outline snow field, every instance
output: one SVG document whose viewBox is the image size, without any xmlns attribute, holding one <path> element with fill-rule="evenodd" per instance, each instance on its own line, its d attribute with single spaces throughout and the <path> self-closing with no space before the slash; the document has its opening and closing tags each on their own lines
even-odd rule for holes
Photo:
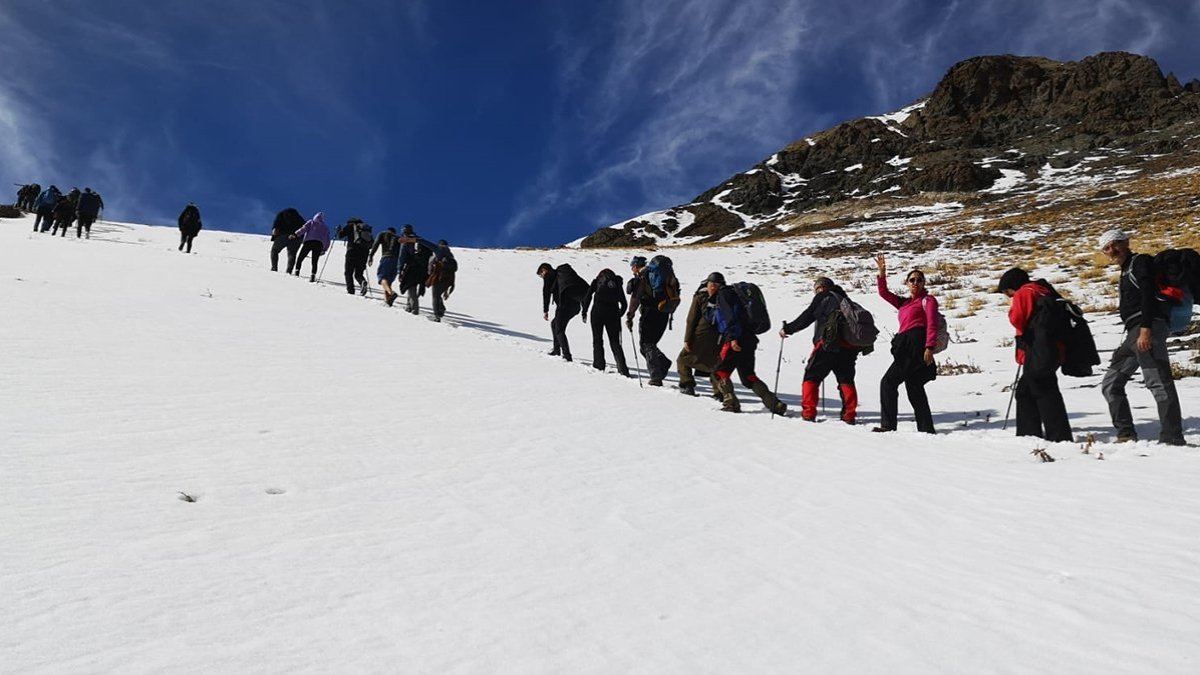
<svg viewBox="0 0 1200 675">
<path fill-rule="evenodd" d="M 900 433 L 871 435 L 887 344 L 859 361 L 860 427 L 770 417 L 744 389 L 744 415 L 723 414 L 715 401 L 659 390 L 589 368 L 590 327 L 570 325 L 574 365 L 548 357 L 549 327 L 541 318 L 538 262 L 570 262 L 588 280 L 605 265 L 628 277 L 627 255 L 612 252 L 456 250 L 461 268 L 447 323 L 436 324 L 346 293 L 340 285 L 343 244 L 335 243 L 322 285 L 268 272 L 265 237 L 202 231 L 191 256 L 178 253 L 176 230 L 100 222 L 87 242 L 29 234 L 31 220 L 0 221 L 0 341 L 0 603 L 0 670 L 7 672 L 315 671 L 492 672 L 1193 672 L 1200 653 L 1199 455 L 1196 449 L 1113 444 L 1096 378 L 1061 379 L 1076 434 L 1094 432 L 1102 443 L 1084 456 L 1074 444 L 1041 445 L 1060 461 L 1044 465 L 1028 454 L 1036 444 L 999 429 L 1013 372 L 1006 317 L 996 308 L 953 326 L 976 343 L 952 345 L 945 358 L 980 364 L 983 374 L 940 378 L 928 387 L 940 435 L 916 435 L 902 396 Z M 777 324 L 808 304 L 811 278 L 762 275 L 762 270 L 800 263 L 784 244 L 670 251 L 687 292 L 713 268 L 762 285 Z M 786 340 L 782 395 L 794 408 L 810 332 Z M 1143 439 L 1157 436 L 1153 401 L 1135 381 L 1129 388 Z M 758 374 L 771 384 L 780 340 L 768 333 L 758 353 Z M 1194 442 L 1199 399 L 1194 381 L 1179 385 L 1188 431 Z M 896 317 L 875 295 L 854 294 L 890 330 Z M 1102 351 L 1116 344 L 1115 327 L 1096 322 Z M 673 358 L 683 335 L 678 327 L 660 345 Z M 836 389 L 829 379 L 827 418 L 836 417 Z M 912 263 L 895 256 L 895 277 Z"/>
</svg>

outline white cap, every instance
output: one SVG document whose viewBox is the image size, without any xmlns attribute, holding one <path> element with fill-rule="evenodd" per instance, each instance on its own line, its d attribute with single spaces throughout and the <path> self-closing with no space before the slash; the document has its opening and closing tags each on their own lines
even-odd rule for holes
<svg viewBox="0 0 1200 675">
<path fill-rule="evenodd" d="M 1128 241 L 1130 238 L 1126 232 L 1119 228 L 1112 228 L 1101 235 L 1099 242 L 1099 248 L 1103 249 L 1113 242 L 1120 241 Z"/>
</svg>

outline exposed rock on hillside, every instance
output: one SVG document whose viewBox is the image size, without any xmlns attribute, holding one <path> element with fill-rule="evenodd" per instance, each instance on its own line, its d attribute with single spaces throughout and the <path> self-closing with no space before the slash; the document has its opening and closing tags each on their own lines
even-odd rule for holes
<svg viewBox="0 0 1200 675">
<path fill-rule="evenodd" d="M 762 237 L 807 230 L 803 223 L 830 222 L 847 216 L 840 205 L 855 199 L 864 204 L 892 202 L 885 210 L 903 208 L 905 201 L 923 193 L 959 193 L 964 199 L 985 191 L 988 199 L 1030 191 L 1063 171 L 1075 171 L 1098 180 L 1143 170 L 1146 157 L 1195 155 L 1200 148 L 1200 81 L 1181 85 L 1174 75 L 1164 76 L 1152 58 L 1125 53 L 1104 53 L 1075 62 L 1058 62 L 1039 57 L 985 56 L 969 59 L 953 66 L 928 97 L 894 114 L 850 121 L 791 144 L 766 160 L 697 196 L 693 203 L 673 208 L 670 213 L 695 216 L 687 225 L 670 230 L 663 211 L 595 232 L 580 243 L 584 247 L 672 245 Z"/>
</svg>

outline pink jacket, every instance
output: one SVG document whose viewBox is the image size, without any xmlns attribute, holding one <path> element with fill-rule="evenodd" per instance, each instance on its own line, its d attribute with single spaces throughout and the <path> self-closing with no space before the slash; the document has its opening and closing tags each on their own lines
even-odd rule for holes
<svg viewBox="0 0 1200 675">
<path fill-rule="evenodd" d="M 891 292 L 887 286 L 886 279 L 882 277 L 877 277 L 877 284 L 878 292 L 881 297 L 899 310 L 899 333 L 923 326 L 927 329 L 925 344 L 927 348 L 935 347 L 937 336 L 937 300 L 922 288 L 914 298 L 902 298 Z"/>
</svg>

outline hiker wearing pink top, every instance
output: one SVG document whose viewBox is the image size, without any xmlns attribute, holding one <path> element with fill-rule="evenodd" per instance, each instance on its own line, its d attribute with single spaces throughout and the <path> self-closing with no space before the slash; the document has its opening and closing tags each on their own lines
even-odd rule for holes
<svg viewBox="0 0 1200 675">
<path fill-rule="evenodd" d="M 926 291 L 924 273 L 917 269 L 909 271 L 905 282 L 911 293 L 910 297 L 899 297 L 887 288 L 885 255 L 879 254 L 876 258 L 878 268 L 877 285 L 879 295 L 899 310 L 899 331 L 892 341 L 891 348 L 893 362 L 881 380 L 881 424 L 871 430 L 875 432 L 896 431 L 898 411 L 898 387 L 903 383 L 916 420 L 918 432 L 935 433 L 929 404 L 924 385 L 936 377 L 933 349 L 937 341 L 937 300 Z"/>
</svg>

